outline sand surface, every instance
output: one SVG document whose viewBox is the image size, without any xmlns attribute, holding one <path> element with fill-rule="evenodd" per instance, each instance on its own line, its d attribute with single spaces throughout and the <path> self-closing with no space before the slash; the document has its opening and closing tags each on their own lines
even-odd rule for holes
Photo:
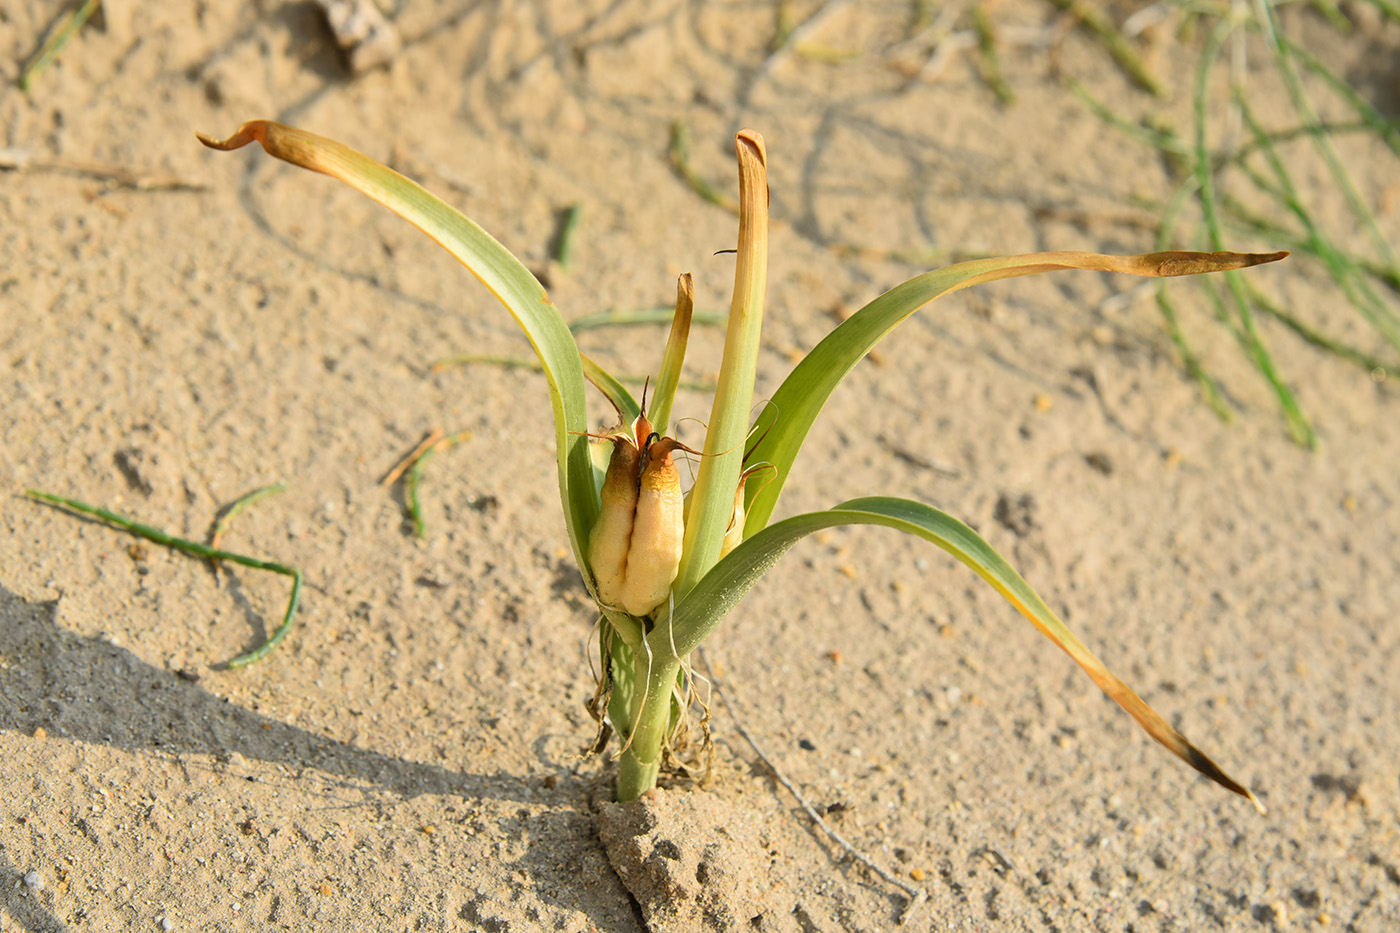
<svg viewBox="0 0 1400 933">
<path fill-rule="evenodd" d="M 106 26 L 88 26 L 26 97 L 12 81 L 46 24 L 50 4 L 0 4 L 0 145 L 32 152 L 29 168 L 0 175 L 0 930 L 643 930 L 642 913 L 609 865 L 590 799 L 613 763 L 587 757 L 591 610 L 569 553 L 558 505 L 548 393 L 537 374 L 482 365 L 429 372 L 447 354 L 528 355 L 512 320 L 452 258 L 400 220 L 339 185 L 249 152 L 210 153 L 194 140 L 266 116 L 335 136 L 417 178 L 477 220 L 544 276 L 566 317 L 669 303 L 680 271 L 693 272 L 702 311 L 728 307 L 735 218 L 697 196 L 666 158 L 671 123 L 688 122 L 695 171 L 733 192 L 732 134 L 751 125 L 768 140 L 774 224 L 761 399 L 844 312 L 949 256 L 1055 249 L 1149 251 L 1171 166 L 1095 118 L 1061 83 L 1070 73 L 1130 119 L 1164 112 L 1185 132 L 1196 46 L 1161 35 L 1147 50 L 1178 90 L 1165 104 L 1136 89 L 1100 48 L 1041 2 L 995 5 L 1014 106 L 1000 106 L 967 51 L 922 74 L 934 38 L 907 37 L 911 3 L 833 5 L 808 41 L 861 54 L 835 63 L 770 50 L 772 4 L 405 0 L 395 16 L 406 44 L 389 69 L 349 78 L 311 3 L 109 3 Z M 817 424 L 779 507 L 783 515 L 877 492 L 927 500 L 978 527 L 1103 658 L 1270 807 L 1267 817 L 1197 776 L 1150 741 L 1069 661 L 965 568 L 928 545 L 882 530 L 840 531 L 800 544 L 727 620 L 709 649 L 744 723 L 778 766 L 857 849 L 928 896 L 907 930 L 1400 930 L 1400 406 L 1389 382 L 1259 325 L 1322 438 L 1316 454 L 1290 443 L 1270 395 L 1195 285 L 1173 287 L 1184 325 L 1225 388 L 1234 423 L 1215 418 L 1171 347 L 1149 289 L 1128 278 L 1075 273 L 982 286 L 926 308 L 854 371 Z M 742 817 L 766 864 L 764 930 L 892 930 L 906 898 L 832 846 L 756 759 L 727 711 L 717 707 L 714 800 Z M 22 498 L 29 486 L 78 497 L 202 541 L 221 506 L 278 479 L 289 489 L 238 517 L 226 545 L 302 568 L 307 585 L 297 630 L 268 660 L 238 672 L 223 667 L 280 620 L 287 579 L 206 564 Z M 1344 41 L 1298 9 L 1285 23 L 1393 116 L 1400 29 L 1373 24 Z M 1380 351 L 1317 263 L 1293 259 L 1249 276 L 1312 324 Z M 425 538 L 407 528 L 402 490 L 378 481 L 432 427 L 471 434 L 424 471 Z M 1400 242 L 1394 161 L 1370 136 L 1337 142 L 1392 242 Z M 664 328 L 588 330 L 582 348 L 627 375 L 656 370 Z M 193 186 L 132 188 L 54 162 L 102 162 Z M 713 378 L 722 336 L 712 327 L 693 338 L 689 376 Z M 563 210 L 583 208 L 568 270 L 549 260 Z M 1329 177 L 1303 145 L 1287 150 L 1309 195 L 1326 195 Z M 1266 120 L 1288 120 L 1282 89 L 1261 80 L 1250 87 Z M 1337 199 L 1319 199 L 1344 243 L 1366 249 Z M 676 414 L 705 419 L 709 397 L 685 390 Z M 1232 248 L 1276 248 L 1242 234 Z M 1263 60 L 1251 41 L 1244 74 Z"/>
</svg>

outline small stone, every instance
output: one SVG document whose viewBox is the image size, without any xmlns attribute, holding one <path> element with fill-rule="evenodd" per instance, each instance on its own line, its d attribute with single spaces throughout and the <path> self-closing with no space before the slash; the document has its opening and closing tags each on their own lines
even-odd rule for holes
<svg viewBox="0 0 1400 933">
<path fill-rule="evenodd" d="M 48 736 L 45 727 L 40 726 L 33 729 L 32 737 L 36 739 L 44 739 Z"/>
<path fill-rule="evenodd" d="M 1054 404 L 1053 398 L 1048 395 L 1042 394 L 1038 394 L 1034 397 L 1033 404 L 1037 411 L 1044 412 L 1050 411 Z"/>
<path fill-rule="evenodd" d="M 921 882 L 925 879 L 926 875 L 925 871 L 921 868 L 916 867 L 910 870 L 909 875 L 912 880 L 916 882 Z"/>
<path fill-rule="evenodd" d="M 1088 466 L 1103 475 L 1111 475 L 1113 471 L 1113 465 L 1111 460 L 1107 454 L 1102 452 L 1092 452 L 1084 456 Z"/>
<path fill-rule="evenodd" d="M 318 892 L 323 895 L 329 896 L 335 893 L 332 885 L 328 882 L 322 882 L 318 887 Z"/>
<path fill-rule="evenodd" d="M 396 29 L 370 0 L 319 0 L 332 33 L 343 52 L 352 74 L 358 75 L 375 68 L 388 66 L 400 51 L 401 42 Z"/>
<path fill-rule="evenodd" d="M 42 891 L 44 887 L 44 881 L 41 875 L 36 871 L 31 870 L 23 876 L 23 884 L 32 891 L 37 892 Z"/>
<path fill-rule="evenodd" d="M 168 917 L 162 916 L 159 920 L 159 924 L 162 930 L 168 932 L 173 930 L 174 924 Z"/>
</svg>

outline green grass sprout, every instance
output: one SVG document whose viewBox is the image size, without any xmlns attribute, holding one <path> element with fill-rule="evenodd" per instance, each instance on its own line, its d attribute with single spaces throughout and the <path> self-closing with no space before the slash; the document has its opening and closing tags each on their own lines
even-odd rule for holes
<svg viewBox="0 0 1400 933">
<path fill-rule="evenodd" d="M 88 20 L 95 14 L 100 6 L 100 0 L 84 0 L 81 4 L 61 15 L 54 22 L 39 48 L 22 67 L 16 83 L 21 91 L 27 92 L 31 89 L 34 79 L 57 58 L 59 54 Z"/>
<path fill-rule="evenodd" d="M 591 330 L 608 327 L 660 324 L 671 325 L 675 312 L 671 307 L 659 306 L 652 308 L 617 310 L 605 310 L 577 318 L 569 323 L 570 330 L 576 335 Z M 691 316 L 692 324 L 708 326 L 721 326 L 726 322 L 725 313 L 693 311 Z"/>
<path fill-rule="evenodd" d="M 90 505 L 77 500 L 35 490 L 26 490 L 25 494 L 31 498 L 97 518 L 112 525 L 169 548 L 212 561 L 225 561 L 254 569 L 263 570 L 290 577 L 293 581 L 289 599 L 280 624 L 260 646 L 227 662 L 227 667 L 234 669 L 245 667 L 266 657 L 283 641 L 291 630 L 299 604 L 302 585 L 301 570 L 278 563 L 251 557 L 174 536 L 156 528 L 135 521 L 100 507 Z M 232 505 L 225 513 L 224 518 L 259 499 L 280 491 L 277 484 L 255 491 Z"/>
<path fill-rule="evenodd" d="M 561 226 L 556 240 L 554 258 L 561 270 L 567 271 L 571 263 L 573 242 L 582 216 L 582 203 L 574 203 L 565 210 Z"/>
<path fill-rule="evenodd" d="M 1140 87 L 1158 97 L 1166 97 L 1170 92 L 1168 85 L 1145 63 L 1132 42 L 1124 35 L 1107 15 L 1086 0 L 1049 0 L 1053 5 L 1074 18 L 1099 41 L 1124 71 L 1128 73 Z"/>
<path fill-rule="evenodd" d="M 438 452 L 443 451 L 471 437 L 473 432 L 464 431 L 439 438 L 425 448 L 418 456 L 414 457 L 409 465 L 404 479 L 407 502 L 415 537 L 422 539 L 426 533 L 420 498 L 420 491 L 423 472 L 429 460 Z"/>
<path fill-rule="evenodd" d="M 680 176 L 701 198 L 734 214 L 738 214 L 739 206 L 730 196 L 714 186 L 690 165 L 690 155 L 689 130 L 685 121 L 678 120 L 672 123 L 668 156 L 672 166 Z"/>
<path fill-rule="evenodd" d="M 1228 231 L 1261 237 L 1320 262 L 1349 304 L 1392 351 L 1400 352 L 1400 318 L 1394 299 L 1400 288 L 1400 259 L 1344 163 L 1333 138 L 1358 133 L 1370 135 L 1400 158 L 1400 124 L 1386 118 L 1359 92 L 1299 42 L 1281 33 L 1273 1 L 1249 5 L 1175 5 L 1182 22 L 1205 31 L 1191 90 L 1192 130 L 1186 139 L 1156 119 L 1145 125 L 1128 120 L 1099 102 L 1079 82 L 1069 79 L 1070 88 L 1096 116 L 1131 138 L 1155 149 L 1183 177 L 1177 189 L 1161 208 L 1158 247 L 1162 250 L 1184 239 L 1177 232 L 1189 205 L 1199 210 L 1201 228 L 1185 240 L 1217 249 Z M 1262 290 L 1227 273 L 1227 294 L 1209 294 L 1217 316 L 1270 387 L 1292 439 L 1312 449 L 1318 439 L 1289 381 L 1274 362 L 1257 317 L 1265 317 L 1312 346 L 1374 372 L 1396 369 L 1395 359 L 1342 340 L 1288 311 Z M 1368 242 L 1373 256 L 1359 255 L 1342 248 L 1317 219 L 1319 204 L 1306 202 L 1279 147 L 1309 140 L 1333 182 L 1322 197 L 1338 197 Z M 1208 133 L 1215 77 L 1227 40 L 1233 43 L 1236 64 L 1247 36 L 1260 36 L 1267 50 L 1263 66 L 1248 70 L 1230 69 L 1230 115 L 1244 135 L 1227 134 L 1218 142 Z M 1197 381 L 1212 409 L 1228 420 L 1229 408 L 1215 380 L 1202 368 L 1162 282 L 1158 288 L 1158 306 L 1188 374 Z M 1267 127 L 1254 108 L 1246 81 L 1271 81 L 1284 90 L 1294 118 L 1293 125 Z M 1312 99 L 1318 83 L 1355 118 L 1323 121 Z M 1353 28 L 1342 9 L 1325 1 L 1318 8 L 1325 28 L 1347 33 Z M 1240 178 L 1273 207 L 1260 208 L 1236 188 Z M 1375 5 L 1394 19 L 1397 7 L 1378 1 Z M 1083 0 L 1051 0 L 1057 7 Z M 1318 79 L 1305 86 L 1304 72 Z"/>
<path fill-rule="evenodd" d="M 219 512 L 210 533 L 209 546 L 218 549 L 223 537 L 231 526 L 233 519 L 261 500 L 286 492 L 287 487 L 285 482 L 279 481 L 255 489 L 237 499 Z"/>
<path fill-rule="evenodd" d="M 1005 76 L 998 52 L 994 25 L 982 2 L 977 2 L 972 7 L 971 14 L 984 79 L 1002 105 L 1007 106 L 1014 104 L 1016 97 Z"/>
</svg>

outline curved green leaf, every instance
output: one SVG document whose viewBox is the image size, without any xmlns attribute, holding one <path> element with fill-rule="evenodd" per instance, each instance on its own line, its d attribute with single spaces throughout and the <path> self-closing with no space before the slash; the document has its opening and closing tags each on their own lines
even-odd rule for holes
<svg viewBox="0 0 1400 933">
<path fill-rule="evenodd" d="M 1115 256 L 1083 252 L 1051 252 L 969 261 L 929 272 L 901 284 L 878 297 L 832 331 L 789 374 L 759 418 L 760 432 L 766 432 L 749 457 L 773 463 L 777 471 L 774 480 L 754 489 L 748 496 L 746 534 L 752 535 L 767 524 L 806 435 L 834 389 L 851 369 L 886 335 L 916 311 L 942 295 L 985 282 L 1052 271 L 1073 269 L 1113 272 L 1144 276 L 1175 276 L 1242 268 L 1284 258 L 1288 252 L 1266 254 L 1212 253 L 1168 251 L 1132 256 Z"/>
<path fill-rule="evenodd" d="M 408 220 L 453 254 L 496 296 L 516 320 L 538 355 L 550 388 L 556 433 L 560 492 L 569 536 L 580 567 L 587 568 L 586 541 L 600 507 L 588 451 L 583 366 L 571 331 L 541 284 L 513 254 L 468 218 L 408 178 L 336 141 L 282 124 L 261 120 L 244 123 L 236 133 L 224 141 L 197 134 L 204 145 L 227 152 L 257 140 L 268 154 L 298 166 L 334 177 L 368 196 Z"/>
<path fill-rule="evenodd" d="M 935 508 L 903 498 L 871 497 L 848 501 L 828 511 L 802 514 L 776 523 L 754 534 L 715 566 L 675 608 L 670 632 L 662 619 L 648 637 L 655 651 L 669 652 L 671 643 L 681 658 L 692 652 L 779 558 L 800 539 L 816 531 L 838 525 L 857 524 L 880 525 L 913 534 L 943 548 L 982 577 L 1039 630 L 1063 650 L 1158 742 L 1199 772 L 1264 809 L 1248 789 L 1232 779 L 1120 680 L 1074 635 L 1034 591 L 989 544 L 965 524 Z"/>
<path fill-rule="evenodd" d="M 608 400 L 617 411 L 623 424 L 630 424 L 641 412 L 640 406 L 630 392 L 619 380 L 586 354 L 580 354 L 585 376 Z"/>
</svg>

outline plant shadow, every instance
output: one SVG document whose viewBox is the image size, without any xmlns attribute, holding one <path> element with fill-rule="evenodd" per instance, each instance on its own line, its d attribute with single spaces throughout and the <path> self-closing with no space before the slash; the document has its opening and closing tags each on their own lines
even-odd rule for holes
<svg viewBox="0 0 1400 933">
<path fill-rule="evenodd" d="M 570 856 L 557 850 L 561 839 L 573 843 L 573 859 L 597 864 L 602 850 L 591 828 L 578 822 L 589 810 L 590 775 L 564 772 L 540 790 L 539 781 L 506 772 L 472 774 L 394 757 L 309 732 L 252 711 L 208 692 L 187 676 L 154 667 L 122 647 L 68 631 L 58 623 L 60 600 L 29 602 L 0 583 L 0 654 L 8 663 L 0 666 L 0 729 L 28 737 L 41 727 L 49 736 L 182 760 L 183 756 L 208 756 L 225 765 L 237 755 L 281 766 L 292 780 L 317 779 L 330 792 L 368 790 L 403 800 L 427 794 L 516 802 L 523 805 L 500 820 L 500 831 L 552 842 L 549 854 L 528 849 L 514 867 L 528 872 Z M 0 914 L 27 931 L 67 930 L 67 926 L 43 907 L 43 898 L 23 887 L 24 866 L 16 866 L 0 849 Z M 600 923 L 617 922 L 619 912 L 631 913 L 626 893 L 615 879 L 610 884 L 560 874 L 560 898 L 542 897 L 559 907 L 582 911 Z"/>
</svg>

